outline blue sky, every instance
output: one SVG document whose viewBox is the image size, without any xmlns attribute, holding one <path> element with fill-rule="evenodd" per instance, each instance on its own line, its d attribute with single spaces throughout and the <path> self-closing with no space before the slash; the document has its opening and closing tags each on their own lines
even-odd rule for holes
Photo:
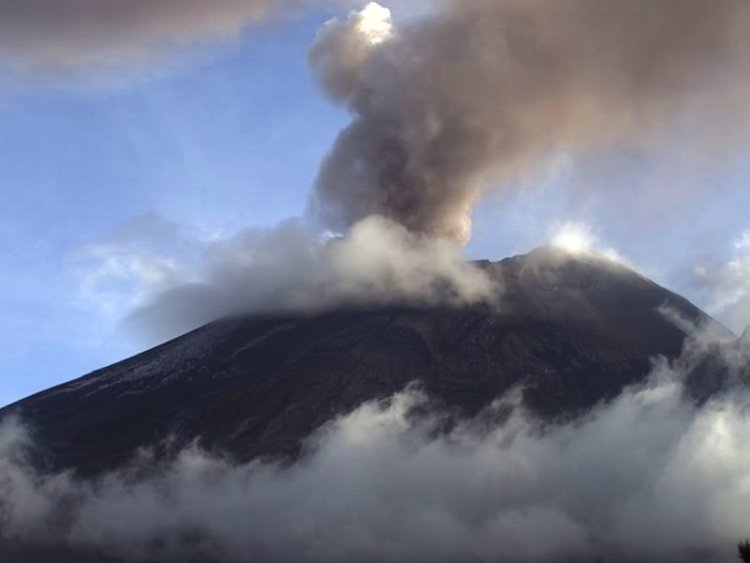
<svg viewBox="0 0 750 563">
<path fill-rule="evenodd" d="M 134 72 L 124 80 L 109 73 L 96 77 L 88 73 L 31 80 L 20 78 L 0 95 L 0 302 L 4 314 L 0 320 L 0 405 L 135 352 L 141 343 L 126 341 L 116 329 L 117 319 L 109 319 L 79 298 L 75 270 L 76 254 L 86 247 L 104 240 L 122 224 L 142 215 L 156 213 L 172 221 L 208 230 L 233 230 L 246 225 L 270 225 L 302 211 L 318 164 L 347 115 L 324 100 L 306 67 L 306 52 L 318 23 L 305 21 L 274 27 L 273 32 L 254 33 L 198 54 L 192 62 L 185 56 L 165 67 Z"/>
<path fill-rule="evenodd" d="M 130 288 L 112 285 L 103 293 L 86 293 L 85 281 L 91 267 L 91 249 L 143 229 L 162 229 L 175 233 L 187 231 L 209 239 L 250 226 L 269 226 L 302 213 L 319 164 L 340 128 L 347 122 L 347 112 L 327 102 L 306 65 L 306 53 L 319 25 L 329 16 L 312 12 L 308 16 L 245 32 L 232 39 L 194 47 L 170 57 L 169 62 L 134 68 L 60 72 L 52 74 L 7 73 L 0 86 L 0 310 L 0 406 L 135 353 L 145 344 L 119 328 L 132 303 L 116 293 Z M 731 291 L 744 292 L 741 281 L 750 269 L 750 251 L 741 241 L 750 227 L 750 169 L 740 154 L 696 165 L 675 146 L 671 160 L 647 154 L 592 155 L 584 162 L 561 159 L 501 195 L 489 195 L 476 210 L 474 236 L 467 249 L 467 256 L 496 259 L 544 243 L 566 222 L 586 226 L 604 247 L 610 246 L 649 275 L 722 314 L 711 288 L 729 279 Z M 658 184 L 660 197 L 633 197 L 632 185 Z M 168 251 L 180 253 L 179 235 Z"/>
</svg>

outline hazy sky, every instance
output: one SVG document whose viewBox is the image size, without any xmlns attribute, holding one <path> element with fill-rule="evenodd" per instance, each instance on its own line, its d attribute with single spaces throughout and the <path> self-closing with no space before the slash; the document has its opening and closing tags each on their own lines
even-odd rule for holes
<svg viewBox="0 0 750 563">
<path fill-rule="evenodd" d="M 148 298 L 143 288 L 162 288 L 209 243 L 248 227 L 269 227 L 303 213 L 320 164 L 349 115 L 326 100 L 307 66 L 307 53 L 319 26 L 337 12 L 310 10 L 260 28 L 252 26 L 215 41 L 212 36 L 158 58 L 98 66 L 39 68 L 0 41 L 3 66 L 0 81 L 0 310 L 0 405 L 132 355 L 148 344 L 122 328 L 122 320 Z M 687 130 L 661 148 L 555 156 L 502 192 L 486 196 L 474 212 L 474 234 L 466 249 L 468 257 L 497 259 L 547 242 L 563 228 L 599 241 L 594 246 L 613 249 L 643 272 L 713 312 L 738 331 L 746 322 L 750 257 L 750 166 L 744 158 L 746 143 L 730 153 L 694 155 Z M 394 8 L 395 20 L 406 15 Z"/>
</svg>

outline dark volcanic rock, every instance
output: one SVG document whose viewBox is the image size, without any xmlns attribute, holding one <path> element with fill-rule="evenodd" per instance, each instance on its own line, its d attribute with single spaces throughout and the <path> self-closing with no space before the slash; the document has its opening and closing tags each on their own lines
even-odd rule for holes
<svg viewBox="0 0 750 563">
<path fill-rule="evenodd" d="M 387 397 L 417 381 L 434 400 L 462 415 L 471 416 L 511 389 L 521 390 L 525 404 L 542 418 L 572 417 L 618 394 L 623 387 L 647 376 L 652 356 L 679 356 L 685 334 L 658 311 L 665 306 L 691 321 L 713 322 L 687 301 L 617 263 L 594 257 L 575 257 L 545 247 L 530 254 L 494 263 L 479 263 L 502 285 L 500 304 L 447 308 L 394 307 L 380 310 L 337 312 L 322 315 L 236 318 L 218 321 L 138 356 L 31 397 L 0 411 L 0 417 L 18 413 L 31 426 L 44 452 L 40 459 L 47 469 L 73 468 L 84 475 L 123 465 L 139 447 L 158 444 L 164 456 L 198 438 L 206 448 L 225 452 L 241 462 L 260 456 L 294 456 L 305 437 L 334 416 L 352 410 L 365 401 Z"/>
</svg>

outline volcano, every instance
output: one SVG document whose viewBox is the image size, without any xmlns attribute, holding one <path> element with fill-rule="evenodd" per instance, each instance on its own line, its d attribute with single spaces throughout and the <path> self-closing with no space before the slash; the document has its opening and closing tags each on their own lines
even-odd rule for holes
<svg viewBox="0 0 750 563">
<path fill-rule="evenodd" d="M 219 320 L 137 356 L 23 400 L 0 411 L 0 418 L 17 416 L 31 428 L 38 447 L 34 461 L 45 471 L 71 470 L 83 476 L 93 476 L 127 463 L 140 448 L 149 447 L 165 458 L 196 442 L 206 449 L 243 463 L 261 457 L 293 461 L 302 451 L 306 438 L 327 422 L 368 401 L 386 399 L 410 385 L 418 385 L 436 406 L 460 417 L 474 417 L 494 401 L 512 394 L 533 414 L 548 421 L 571 420 L 645 378 L 655 357 L 677 358 L 682 349 L 687 326 L 714 325 L 717 330 L 726 330 L 691 303 L 617 262 L 594 255 L 576 255 L 545 246 L 526 255 L 476 264 L 497 281 L 498 298 L 495 302 L 459 307 L 426 307 L 394 306 L 377 309 L 340 310 L 314 315 L 243 316 Z"/>
</svg>

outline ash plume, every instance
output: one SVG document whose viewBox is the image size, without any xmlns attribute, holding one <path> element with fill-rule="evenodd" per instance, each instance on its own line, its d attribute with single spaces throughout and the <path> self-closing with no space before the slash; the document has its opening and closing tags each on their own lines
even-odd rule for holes
<svg viewBox="0 0 750 563">
<path fill-rule="evenodd" d="M 431 13 L 398 29 L 378 5 L 324 26 L 310 52 L 310 63 L 331 99 L 346 105 L 354 115 L 349 126 L 341 132 L 320 171 L 310 205 L 311 214 L 332 229 L 342 229 L 371 214 L 382 215 L 414 231 L 438 234 L 464 242 L 470 237 L 470 211 L 486 188 L 510 184 L 518 175 L 541 165 L 550 154 L 659 144 L 675 136 L 680 127 L 687 127 L 701 151 L 736 135 L 748 116 L 745 96 L 750 59 L 750 4 L 742 0 L 475 0 L 438 2 Z"/>
</svg>

